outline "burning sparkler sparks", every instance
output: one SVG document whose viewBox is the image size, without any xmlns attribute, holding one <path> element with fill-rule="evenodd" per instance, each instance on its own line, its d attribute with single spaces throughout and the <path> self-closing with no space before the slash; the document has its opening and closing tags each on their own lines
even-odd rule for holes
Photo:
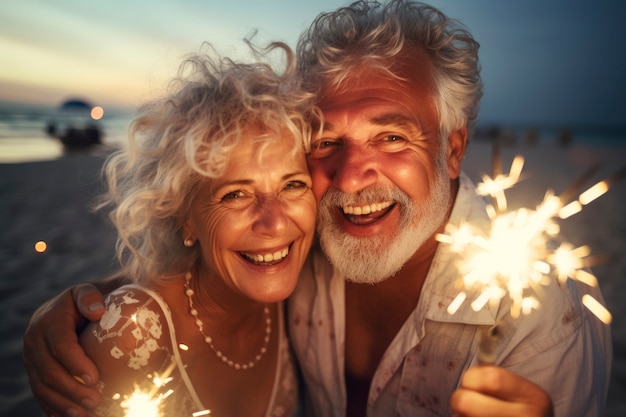
<svg viewBox="0 0 626 417">
<path fill-rule="evenodd" d="M 176 365 L 173 361 L 163 374 L 155 374 L 149 378 L 151 383 L 147 389 L 140 386 L 136 386 L 133 392 L 129 395 L 124 397 L 120 404 L 124 412 L 124 417 L 162 417 L 162 402 L 174 392 L 170 389 L 165 391 L 163 389 L 172 379 L 170 375 Z M 116 394 L 113 398 L 115 400 L 122 398 L 120 394 Z"/>
<path fill-rule="evenodd" d="M 170 376 L 176 365 L 173 359 L 171 363 L 168 367 L 162 374 L 154 373 L 154 375 L 149 375 L 148 380 L 144 386 L 136 386 L 132 393 L 123 397 L 118 393 L 113 396 L 113 400 L 117 401 L 121 399 L 120 404 L 124 412 L 124 417 L 165 417 L 163 410 L 163 401 L 173 394 L 175 390 L 167 389 L 166 385 L 174 379 Z M 192 412 L 191 417 L 209 416 L 212 412 L 208 409 Z M 188 350 L 187 345 L 181 344 L 178 346 L 183 350 Z"/>
<path fill-rule="evenodd" d="M 597 280 L 586 268 L 593 264 L 588 246 L 575 247 L 567 243 L 558 244 L 555 238 L 559 231 L 558 219 L 564 219 L 581 211 L 583 207 L 607 192 L 612 184 L 626 176 L 626 167 L 612 177 L 599 182 L 582 193 L 573 202 L 567 202 L 596 170 L 590 170 L 560 196 L 555 196 L 549 189 L 540 205 L 534 210 L 524 208 L 508 211 L 505 191 L 519 182 L 524 162 L 523 156 L 516 156 L 507 175 L 500 173 L 499 153 L 494 149 L 493 178 L 485 176 L 477 188 L 478 195 L 492 197 L 496 205 L 487 205 L 487 211 L 491 221 L 491 228 L 488 236 L 481 235 L 468 224 L 446 229 L 446 233 L 436 236 L 440 242 L 451 245 L 453 251 L 460 254 L 463 261 L 459 266 L 462 277 L 463 289 L 448 307 L 448 312 L 453 315 L 467 299 L 471 291 L 478 290 L 479 295 L 471 301 L 471 306 L 476 312 L 489 303 L 497 303 L 507 295 L 511 300 L 511 315 L 516 318 L 521 314 L 527 314 L 541 306 L 537 295 L 541 286 L 549 284 L 551 279 L 556 279 L 562 284 L 570 278 L 592 286 L 597 285 Z M 583 304 L 602 321 L 607 324 L 611 322 L 611 315 L 602 304 L 587 294 L 583 299 Z"/>
</svg>

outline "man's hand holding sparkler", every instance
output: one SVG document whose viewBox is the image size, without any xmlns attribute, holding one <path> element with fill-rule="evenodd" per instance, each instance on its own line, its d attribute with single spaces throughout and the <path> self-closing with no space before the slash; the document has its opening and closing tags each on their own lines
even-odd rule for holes
<svg viewBox="0 0 626 417">
<path fill-rule="evenodd" d="M 569 278 L 595 288 L 597 280 L 586 268 L 593 264 L 587 245 L 576 248 L 567 243 L 555 244 L 559 230 L 554 220 L 568 218 L 608 190 L 611 184 L 626 177 L 626 168 L 589 188 L 573 201 L 568 201 L 596 169 L 585 174 L 559 197 L 547 192 L 544 201 L 535 209 L 507 210 L 505 191 L 518 182 L 523 164 L 523 157 L 515 157 L 508 175 L 500 174 L 497 148 L 494 152 L 494 178 L 484 177 L 484 182 L 477 186 L 477 194 L 492 197 L 495 205 L 486 206 L 492 223 L 490 236 L 474 235 L 469 225 L 463 225 L 450 231 L 449 235 L 438 235 L 440 242 L 452 245 L 461 256 L 462 290 L 448 307 L 448 314 L 454 314 L 470 293 L 477 291 L 480 295 L 471 301 L 471 308 L 478 312 L 490 302 L 495 305 L 508 295 L 511 304 L 510 315 L 513 320 L 540 307 L 542 288 L 554 281 L 564 286 Z M 554 407 L 550 396 L 539 386 L 502 367 L 495 366 L 497 340 L 501 331 L 497 325 L 479 331 L 478 342 L 478 366 L 470 368 L 463 374 L 458 389 L 451 395 L 450 404 L 455 416 L 461 417 L 554 416 Z M 608 325 L 612 316 L 600 301 L 585 293 L 581 301 L 599 320 Z"/>
<path fill-rule="evenodd" d="M 501 367 L 487 365 L 472 367 L 465 372 L 460 382 L 459 388 L 451 395 L 450 405 L 456 417 L 517 417 L 521 416 L 540 417 L 554 417 L 553 406 L 550 398 L 543 389 L 529 381 Z"/>
</svg>

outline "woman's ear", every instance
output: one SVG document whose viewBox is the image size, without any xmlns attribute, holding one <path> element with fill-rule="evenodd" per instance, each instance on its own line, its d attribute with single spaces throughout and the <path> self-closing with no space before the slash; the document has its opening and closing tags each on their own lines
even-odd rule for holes
<svg viewBox="0 0 626 417">
<path fill-rule="evenodd" d="M 460 175 L 461 169 L 461 163 L 465 153 L 467 142 L 467 127 L 463 126 L 462 128 L 452 131 L 448 137 L 448 167 L 450 179 L 456 179 Z"/>
<path fill-rule="evenodd" d="M 187 218 L 183 223 L 181 227 L 181 232 L 184 244 L 187 246 L 189 241 L 194 242 L 198 239 L 197 238 L 195 234 L 194 229 L 191 225 L 191 219 Z"/>
</svg>

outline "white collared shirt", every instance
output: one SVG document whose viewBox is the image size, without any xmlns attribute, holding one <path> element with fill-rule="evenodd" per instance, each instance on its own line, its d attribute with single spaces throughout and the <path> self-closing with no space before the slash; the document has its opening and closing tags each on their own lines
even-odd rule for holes
<svg viewBox="0 0 626 417">
<path fill-rule="evenodd" d="M 444 244 L 440 244 L 425 282 L 417 305 L 386 351 L 374 375 L 369 393 L 367 411 L 367 417 L 414 416 L 450 416 L 449 397 L 458 385 L 463 371 L 477 363 L 477 335 L 480 329 L 498 322 L 500 333 L 495 363 L 537 384 L 549 393 L 554 403 L 556 417 L 599 416 L 603 413 L 608 387 L 612 354 L 609 326 L 603 324 L 583 307 L 580 296 L 587 292 L 602 301 L 601 291 L 570 280 L 561 287 L 555 281 L 543 288 L 541 309 L 512 320 L 507 296 L 499 305 L 486 307 L 476 313 L 466 301 L 454 315 L 447 313 L 447 307 L 458 293 L 455 283 L 459 275 L 455 260 L 456 255 Z M 319 249 L 314 249 L 302 273 L 297 289 L 289 301 L 289 332 L 301 367 L 307 390 L 307 407 L 311 414 L 321 417 L 344 417 L 346 412 L 346 396 L 344 370 L 345 319 L 343 278 L 337 275 Z M 482 200 L 476 196 L 474 185 L 462 174 L 460 187 L 450 221 L 454 226 L 467 221 L 475 227 L 487 230 L 489 223 Z"/>
</svg>

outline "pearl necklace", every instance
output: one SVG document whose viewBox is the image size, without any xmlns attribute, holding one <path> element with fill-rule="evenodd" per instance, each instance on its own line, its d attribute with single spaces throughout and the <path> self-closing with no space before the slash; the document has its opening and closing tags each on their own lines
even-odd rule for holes
<svg viewBox="0 0 626 417">
<path fill-rule="evenodd" d="M 253 368 L 261 359 L 267 351 L 267 347 L 269 343 L 271 334 L 271 323 L 272 323 L 268 306 L 265 306 L 263 311 L 266 325 L 264 341 L 259 353 L 255 356 L 254 360 L 247 363 L 238 363 L 231 360 L 219 350 L 215 348 L 212 338 L 204 333 L 203 328 L 203 323 L 198 316 L 198 310 L 194 308 L 192 298 L 194 291 L 190 286 L 190 282 L 192 277 L 191 273 L 187 272 L 185 276 L 185 293 L 188 299 L 189 309 L 189 313 L 194 319 L 196 325 L 205 342 L 222 362 L 237 370 L 245 370 Z"/>
</svg>

